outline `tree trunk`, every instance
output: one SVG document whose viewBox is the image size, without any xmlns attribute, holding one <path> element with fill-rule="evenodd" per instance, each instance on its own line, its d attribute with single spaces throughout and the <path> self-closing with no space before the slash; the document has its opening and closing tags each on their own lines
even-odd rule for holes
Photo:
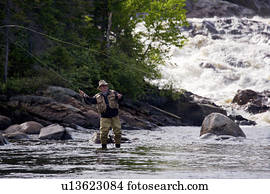
<svg viewBox="0 0 270 194">
<path fill-rule="evenodd" d="M 9 54 L 9 30 L 7 27 L 6 32 L 6 53 L 5 57 L 4 72 L 4 82 L 7 83 L 8 72 L 8 68 Z"/>
<path fill-rule="evenodd" d="M 108 7 L 109 5 L 108 0 L 95 0 L 94 3 L 95 10 L 94 13 L 94 19 L 95 25 L 100 32 L 100 34 L 98 37 L 99 41 L 100 39 L 101 46 L 101 50 L 104 50 L 107 42 L 107 37 L 106 37 L 108 26 Z"/>
<path fill-rule="evenodd" d="M 9 28 L 7 27 L 6 30 L 6 53 L 5 57 L 4 72 L 4 82 L 7 83 L 8 75 L 8 70 L 9 54 Z M 9 8 L 10 10 L 9 6 L 10 6 L 9 2 L 10 4 L 9 0 L 7 0 L 6 3 L 6 24 L 8 25 L 9 23 L 10 15 L 10 11 Z"/>
<path fill-rule="evenodd" d="M 106 34 L 106 38 L 107 44 L 106 43 L 107 48 L 110 48 L 110 41 L 109 37 L 110 39 L 110 34 L 112 22 L 112 12 L 109 13 L 108 22 L 108 26 Z"/>
</svg>

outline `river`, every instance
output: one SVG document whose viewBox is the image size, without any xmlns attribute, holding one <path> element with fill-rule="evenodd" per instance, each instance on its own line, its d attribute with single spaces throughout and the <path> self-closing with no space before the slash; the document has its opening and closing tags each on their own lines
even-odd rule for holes
<svg viewBox="0 0 270 194">
<path fill-rule="evenodd" d="M 123 131 L 126 137 L 130 139 L 132 143 L 123 143 L 121 149 L 115 149 L 111 143 L 106 150 L 101 150 L 99 144 L 94 144 L 89 140 L 94 132 L 94 130 L 89 130 L 71 131 L 74 140 L 64 141 L 44 141 L 36 140 L 34 136 L 29 140 L 25 141 L 17 141 L 5 146 L 0 146 L 0 178 L 111 178 L 221 178 L 270 178 L 270 127 L 262 126 L 254 127 L 241 127 L 247 136 L 247 139 L 239 138 L 233 138 L 226 140 L 219 141 L 212 139 L 200 139 L 199 136 L 200 127 L 164 127 L 153 131 L 145 130 Z"/>
</svg>

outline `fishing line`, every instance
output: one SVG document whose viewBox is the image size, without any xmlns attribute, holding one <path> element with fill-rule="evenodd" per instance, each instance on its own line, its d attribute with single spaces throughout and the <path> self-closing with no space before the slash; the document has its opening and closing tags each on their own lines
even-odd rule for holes
<svg viewBox="0 0 270 194">
<path fill-rule="evenodd" d="M 37 61 L 44 66 L 47 67 L 48 70 L 52 72 L 59 77 L 71 85 L 72 85 L 71 81 L 69 80 L 67 80 L 62 76 L 51 68 L 36 56 L 34 55 L 30 52 L 24 48 L 19 44 L 17 43 L 13 43 L 13 42 L 11 43 L 19 47 L 20 48 L 28 54 Z"/>
<path fill-rule="evenodd" d="M 94 49 L 89 48 L 81 45 L 65 41 L 41 32 L 39 32 L 30 28 L 18 25 L 2 25 L 1 27 L 0 25 L 0 29 L 3 28 L 18 28 L 30 31 L 46 37 L 54 41 L 58 42 L 72 46 L 79 48 L 85 49 L 96 53 L 99 54 L 101 54 L 112 59 L 117 62 L 123 64 L 127 64 L 105 53 L 98 51 Z M 151 73 L 145 71 L 135 67 L 131 66 L 128 67 L 131 68 L 137 71 L 147 74 L 152 75 Z"/>
</svg>

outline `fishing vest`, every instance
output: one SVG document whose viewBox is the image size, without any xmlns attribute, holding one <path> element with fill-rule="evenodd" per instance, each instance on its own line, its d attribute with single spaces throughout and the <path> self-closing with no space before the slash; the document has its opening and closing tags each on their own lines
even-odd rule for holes
<svg viewBox="0 0 270 194">
<path fill-rule="evenodd" d="M 97 103 L 96 107 L 98 111 L 100 114 L 105 112 L 107 107 L 104 97 L 101 93 L 99 93 L 95 95 L 96 101 L 97 99 Z M 118 109 L 119 107 L 118 100 L 117 102 L 116 96 L 116 92 L 113 90 L 109 90 L 109 93 L 107 97 L 108 101 L 108 106 L 113 109 Z"/>
</svg>

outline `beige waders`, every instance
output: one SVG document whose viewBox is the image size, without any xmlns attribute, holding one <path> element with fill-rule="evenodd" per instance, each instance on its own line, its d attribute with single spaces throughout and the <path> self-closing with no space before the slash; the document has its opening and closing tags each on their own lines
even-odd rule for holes
<svg viewBox="0 0 270 194">
<path fill-rule="evenodd" d="M 117 117 L 107 118 L 100 118 L 100 136 L 101 144 L 107 144 L 108 134 L 111 127 L 113 131 L 115 138 L 114 136 L 115 144 L 120 144 L 121 142 L 121 125 L 120 121 L 119 116 L 115 116 Z"/>
</svg>

